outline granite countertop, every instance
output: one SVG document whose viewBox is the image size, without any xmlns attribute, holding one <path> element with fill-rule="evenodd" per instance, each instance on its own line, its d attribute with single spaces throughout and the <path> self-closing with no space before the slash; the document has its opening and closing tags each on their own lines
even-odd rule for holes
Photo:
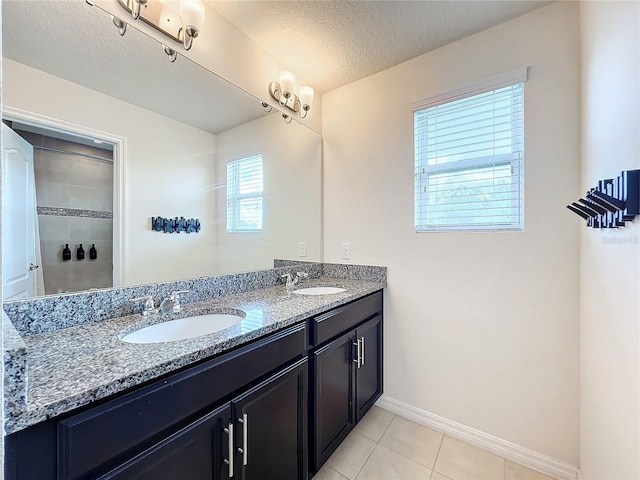
<svg viewBox="0 0 640 480">
<path fill-rule="evenodd" d="M 386 284 L 381 282 L 340 278 L 322 277 L 305 281 L 302 286 L 339 286 L 345 288 L 345 292 L 335 294 L 314 296 L 293 294 L 287 298 L 284 286 L 276 286 L 184 305 L 181 313 L 143 317 L 138 314 L 97 322 L 89 323 L 15 339 L 17 346 L 15 351 L 26 357 L 26 395 L 17 397 L 5 406 L 5 433 L 9 434 L 29 426 L 161 376 L 167 373 L 241 345 L 383 288 Z M 152 344 L 132 344 L 119 340 L 122 336 L 141 327 L 177 318 L 209 313 L 223 313 L 231 308 L 246 312 L 246 317 L 241 323 L 216 333 L 191 339 Z M 24 373 L 16 367 L 12 380 L 19 384 Z"/>
</svg>

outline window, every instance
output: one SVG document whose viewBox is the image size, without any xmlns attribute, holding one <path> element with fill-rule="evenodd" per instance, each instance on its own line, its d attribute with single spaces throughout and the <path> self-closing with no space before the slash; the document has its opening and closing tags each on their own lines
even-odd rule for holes
<svg viewBox="0 0 640 480">
<path fill-rule="evenodd" d="M 263 181 L 262 154 L 227 162 L 227 232 L 256 232 L 262 230 L 262 203 Z"/>
<path fill-rule="evenodd" d="M 523 83 L 517 83 L 477 94 L 454 95 L 453 101 L 428 101 L 414 106 L 415 202 L 415 231 L 466 230 L 523 230 Z"/>
</svg>

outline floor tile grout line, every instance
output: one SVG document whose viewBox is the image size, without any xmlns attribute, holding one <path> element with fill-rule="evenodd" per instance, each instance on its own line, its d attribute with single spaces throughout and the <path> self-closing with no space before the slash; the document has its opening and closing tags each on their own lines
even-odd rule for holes
<svg viewBox="0 0 640 480">
<path fill-rule="evenodd" d="M 397 416 L 396 414 L 391 414 L 393 415 L 390 422 L 388 424 L 384 431 L 376 443 L 378 443 L 379 444 L 382 439 L 387 432 L 393 422 Z"/>
<path fill-rule="evenodd" d="M 439 443 L 438 449 L 435 456 L 434 461 L 432 466 L 427 465 L 417 459 L 411 458 L 404 453 L 394 449 L 390 446 L 384 445 L 384 447 L 393 452 L 415 463 L 431 470 L 432 472 L 435 471 L 435 466 L 439 452 L 443 442 L 444 437 L 444 433 L 430 428 L 413 421 L 400 416 L 402 418 L 421 427 L 439 434 L 443 436 L 442 437 Z M 381 441 L 389 428 L 394 419 L 399 416 L 394 414 L 394 416 L 384 433 L 380 438 Z"/>
<path fill-rule="evenodd" d="M 435 432 L 439 433 L 441 437 L 431 472 L 430 479 L 435 473 L 450 480 L 452 478 L 434 469 L 442 452 L 445 437 L 447 437 L 495 456 L 501 459 L 503 467 L 501 480 L 506 480 L 507 476 L 506 471 L 508 459 L 502 456 L 489 451 L 483 448 L 460 439 L 446 435 L 444 432 L 432 429 Z M 379 445 L 393 452 L 406 459 L 430 469 L 430 467 L 409 457 L 403 453 L 397 451 L 390 447 L 381 445 L 381 441 L 385 436 L 394 420 L 398 417 L 404 418 L 409 421 L 418 425 L 428 428 L 426 426 L 396 414 L 394 414 L 377 441 L 362 434 L 360 435 L 374 442 L 375 445 L 373 449 L 368 455 L 362 466 L 358 471 L 354 479 L 347 480 L 354 480 L 361 474 L 363 469 L 370 459 L 375 449 Z M 533 472 L 542 473 L 533 468 Z M 342 477 L 347 478 L 347 477 L 336 471 Z M 559 480 L 552 477 L 547 477 L 553 480 Z M 510 462 L 523 466 L 517 462 Z"/>
<path fill-rule="evenodd" d="M 435 466 L 436 466 L 440 452 L 441 451 L 444 440 L 445 434 L 442 432 L 438 432 L 442 435 L 434 461 L 434 465 L 433 463 L 431 478 L 432 477 L 434 472 L 436 472 Z M 437 472 L 437 473 L 441 473 L 439 472 Z"/>
<path fill-rule="evenodd" d="M 506 463 L 506 459 L 503 457 L 501 457 L 503 461 L 503 480 L 506 480 L 506 467 L 507 467 Z"/>
<path fill-rule="evenodd" d="M 397 415 L 393 413 L 393 416 L 391 420 L 380 437 L 377 441 L 373 441 L 375 442 L 375 446 L 374 447 L 361 467 L 355 476 L 356 477 L 352 480 L 356 480 L 359 475 L 364 468 L 373 453 L 386 433 L 394 419 L 395 419 Z M 363 437 L 367 438 L 369 437 L 367 437 L 363 435 Z"/>
<path fill-rule="evenodd" d="M 410 457 L 406 455 L 406 454 L 395 449 L 390 446 L 384 445 L 379 445 L 382 447 L 406 459 L 410 461 L 426 468 L 430 470 L 434 470 L 435 464 L 435 460 L 433 466 L 430 466 L 416 459 Z M 437 460 L 437 455 L 436 458 Z"/>
<path fill-rule="evenodd" d="M 364 462 L 361 467 L 356 474 L 353 480 L 356 480 L 365 466 L 369 460 L 371 456 L 379 444 L 379 442 L 374 442 L 375 444 L 374 448 L 371 451 Z M 364 438 L 368 438 L 369 437 L 363 436 Z"/>
<path fill-rule="evenodd" d="M 393 416 L 380 438 L 376 443 L 392 452 L 397 454 L 405 459 L 424 467 L 431 471 L 430 478 L 434 471 L 436 460 L 437 462 L 437 456 L 440 450 L 444 436 L 442 432 L 433 431 L 438 433 L 442 435 L 434 461 L 433 466 L 426 465 L 418 460 L 411 458 L 404 453 L 396 450 L 390 446 L 380 445 L 380 442 L 384 436 L 387 432 L 394 420 L 399 416 L 393 413 Z M 429 429 L 429 428 L 407 419 L 404 419 L 423 427 Z"/>
</svg>

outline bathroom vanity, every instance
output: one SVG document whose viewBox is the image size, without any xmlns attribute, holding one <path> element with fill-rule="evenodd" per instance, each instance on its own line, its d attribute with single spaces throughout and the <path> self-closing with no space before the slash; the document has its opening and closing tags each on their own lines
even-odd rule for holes
<svg viewBox="0 0 640 480">
<path fill-rule="evenodd" d="M 48 367 L 53 379 L 32 379 L 27 391 L 27 412 L 14 415 L 14 422 L 4 427 L 11 431 L 6 440 L 5 474 L 7 479 L 202 479 L 310 479 L 382 393 L 382 289 L 386 283 L 365 280 L 321 277 L 310 281 L 309 285 L 339 284 L 345 292 L 326 295 L 287 295 L 283 286 L 258 289 L 187 306 L 197 311 L 235 307 L 248 313 L 244 321 L 219 333 L 190 340 L 149 345 L 123 344 L 122 335 L 143 324 L 139 314 L 25 337 L 31 375 L 45 375 Z M 59 350 L 64 344 L 67 351 L 48 360 L 46 368 L 37 349 Z M 100 348 L 101 355 L 89 354 L 92 343 Z M 100 365 L 89 362 L 104 359 Z M 74 362 L 83 368 L 69 366 Z"/>
</svg>

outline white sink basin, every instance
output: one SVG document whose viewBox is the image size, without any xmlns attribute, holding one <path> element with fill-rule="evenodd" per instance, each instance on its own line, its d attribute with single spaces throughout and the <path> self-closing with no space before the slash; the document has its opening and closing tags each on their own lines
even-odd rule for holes
<svg viewBox="0 0 640 480">
<path fill-rule="evenodd" d="M 208 314 L 174 320 L 156 324 L 148 327 L 142 328 L 124 336 L 122 340 L 129 343 L 141 343 L 143 344 L 167 342 L 186 339 L 193 338 L 217 332 L 230 327 L 239 323 L 244 319 L 244 316 L 232 314 Z"/>
<path fill-rule="evenodd" d="M 292 293 L 300 295 L 323 295 L 340 293 L 346 291 L 346 289 L 338 287 L 333 287 L 320 286 L 316 287 L 311 287 L 298 289 L 293 291 Z"/>
</svg>

